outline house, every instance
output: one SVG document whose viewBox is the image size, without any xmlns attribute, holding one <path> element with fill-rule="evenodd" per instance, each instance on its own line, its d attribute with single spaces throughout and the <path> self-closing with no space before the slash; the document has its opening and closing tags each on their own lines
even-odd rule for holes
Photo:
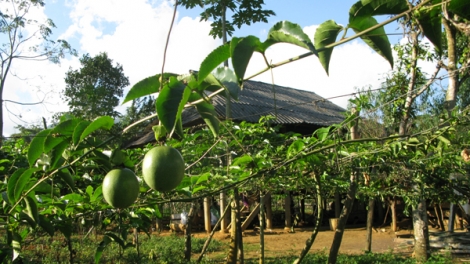
<svg viewBox="0 0 470 264">
<path fill-rule="evenodd" d="M 318 128 L 328 126 L 342 122 L 346 118 L 343 114 L 346 110 L 334 104 L 311 91 L 307 91 L 256 81 L 249 80 L 244 82 L 243 90 L 240 91 L 238 101 L 232 98 L 231 105 L 232 120 L 236 122 L 244 121 L 257 123 L 262 116 L 272 115 L 277 118 L 272 123 L 282 125 L 282 132 L 290 131 L 305 134 L 310 134 Z M 182 117 L 183 127 L 192 127 L 205 123 L 194 107 L 183 110 Z M 218 116 L 219 120 L 225 120 L 225 109 L 226 101 L 225 97 L 220 94 L 212 98 L 212 103 Z M 126 145 L 126 148 L 138 147 L 155 141 L 154 134 L 149 127 L 148 132 L 139 138 Z"/>
</svg>

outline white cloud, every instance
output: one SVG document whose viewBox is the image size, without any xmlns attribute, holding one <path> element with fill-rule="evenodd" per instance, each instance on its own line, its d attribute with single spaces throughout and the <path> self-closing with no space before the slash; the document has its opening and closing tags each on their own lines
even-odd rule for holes
<svg viewBox="0 0 470 264">
<path fill-rule="evenodd" d="M 132 85 L 142 79 L 160 72 L 162 65 L 164 48 L 173 12 L 173 6 L 167 1 L 155 1 L 151 3 L 144 0 L 129 1 L 121 0 L 82 0 L 66 2 L 71 9 L 70 17 L 73 23 L 59 38 L 68 40 L 79 39 L 80 47 L 74 47 L 82 54 L 89 53 L 93 56 L 104 51 L 116 62 L 121 64 Z M 59 96 L 65 85 L 64 81 L 65 73 L 69 68 L 78 69 L 80 65 L 77 58 L 63 60 L 60 66 L 47 62 L 34 62 L 16 61 L 13 69 L 23 80 L 9 76 L 5 93 L 5 99 L 23 102 L 35 102 L 43 99 L 43 94 L 47 94 L 46 104 L 35 106 L 19 106 L 11 103 L 7 103 L 8 108 L 26 122 L 40 123 L 41 117 L 49 117 L 55 112 L 67 110 L 66 104 Z M 222 43 L 209 36 L 210 22 L 199 22 L 199 18 L 184 17 L 176 20 L 173 28 L 166 59 L 165 71 L 180 73 L 185 73 L 192 69 L 198 69 L 201 62 L 209 52 Z M 14 132 L 15 123 L 24 124 L 13 115 L 5 113 L 4 135 L 9 135 Z M 45 16 L 43 8 L 34 17 Z"/>
<path fill-rule="evenodd" d="M 370 85 L 377 88 L 380 84 L 380 79 L 382 75 L 391 69 L 387 61 L 368 47 L 365 43 L 358 41 L 353 41 L 334 48 L 330 63 L 328 76 L 316 56 L 311 56 L 287 64 L 274 69 L 273 72 L 275 84 L 299 89 L 312 91 L 325 98 L 329 98 L 349 94 L 355 92 L 355 87 L 362 87 Z M 276 63 L 289 59 L 308 52 L 307 50 L 288 44 L 276 44 L 267 50 L 266 55 L 269 62 Z M 255 54 L 251 60 L 246 77 L 266 67 L 260 54 Z M 330 100 L 341 107 L 346 108 L 349 97 L 342 97 Z M 272 81 L 270 72 L 266 72 L 254 78 L 260 81 L 271 83 Z M 319 26 L 314 25 L 303 29 L 312 39 L 316 28 Z"/>
</svg>

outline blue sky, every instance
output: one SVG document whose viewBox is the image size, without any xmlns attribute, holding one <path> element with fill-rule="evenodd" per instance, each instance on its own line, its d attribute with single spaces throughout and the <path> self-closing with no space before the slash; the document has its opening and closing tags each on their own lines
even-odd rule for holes
<svg viewBox="0 0 470 264">
<path fill-rule="evenodd" d="M 81 56 L 86 53 L 93 56 L 101 52 L 107 52 L 110 58 L 121 64 L 132 85 L 142 79 L 161 71 L 163 50 L 173 10 L 172 2 L 157 0 L 65 0 L 46 0 L 46 6 L 33 14 L 36 19 L 51 18 L 57 26 L 54 30 L 54 37 L 68 40 Z M 317 59 L 313 56 L 273 70 L 274 79 L 269 72 L 261 75 L 254 80 L 270 82 L 285 86 L 312 91 L 326 98 L 354 92 L 356 87 L 379 86 L 382 78 L 390 69 L 390 65 L 381 57 L 370 49 L 360 40 L 355 40 L 334 49 L 330 67 L 330 76 L 326 75 Z M 4 98 L 11 100 L 33 102 L 44 99 L 45 103 L 37 106 L 20 106 L 7 103 L 10 113 L 5 114 L 5 136 L 13 133 L 15 124 L 41 123 L 42 116 L 49 120 L 56 111 L 67 111 L 67 106 L 59 96 L 65 85 L 64 81 L 65 73 L 69 68 L 79 69 L 78 57 L 67 57 L 58 65 L 47 62 L 19 62 L 14 65 L 15 73 L 22 78 L 12 78 L 8 80 Z M 291 1 L 265 0 L 266 8 L 274 11 L 277 15 L 270 18 L 268 23 L 259 23 L 236 30 L 234 36 L 254 35 L 264 40 L 269 29 L 276 21 L 287 20 L 299 24 L 312 39 L 317 26 L 326 20 L 333 19 L 339 24 L 346 25 L 348 18 L 348 10 L 357 1 L 343 0 L 320 1 L 316 0 L 295 0 Z M 200 22 L 199 15 L 202 9 L 188 10 L 179 7 L 176 21 L 173 29 L 165 67 L 170 72 L 185 73 L 192 69 L 198 69 L 200 63 L 209 52 L 221 44 L 221 40 L 208 36 L 210 22 Z M 306 50 L 286 44 L 280 44 L 268 49 L 267 57 L 274 63 L 305 53 Z M 252 58 L 248 69 L 247 76 L 264 68 L 263 59 L 258 55 Z M 348 97 L 331 100 L 342 107 L 346 107 Z M 392 45 L 400 41 L 401 36 L 389 36 Z M 395 24 L 386 28 L 387 33 L 397 33 Z M 126 106 L 122 106 L 119 110 L 124 110 Z"/>
</svg>

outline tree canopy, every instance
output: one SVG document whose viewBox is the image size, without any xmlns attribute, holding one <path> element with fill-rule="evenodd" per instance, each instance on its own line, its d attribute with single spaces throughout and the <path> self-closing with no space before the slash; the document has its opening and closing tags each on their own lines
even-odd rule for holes
<svg viewBox="0 0 470 264">
<path fill-rule="evenodd" d="M 65 77 L 66 86 L 63 95 L 68 104 L 71 114 L 88 119 L 93 119 L 99 116 L 107 115 L 113 117 L 119 117 L 121 114 L 114 109 L 119 103 L 119 97 L 123 97 L 123 88 L 129 85 L 129 79 L 124 74 L 123 67 L 118 63 L 113 66 L 113 60 L 109 58 L 106 52 L 104 52 L 92 57 L 87 53 L 80 59 L 81 67 L 79 70 L 73 70 L 70 68 Z"/>
</svg>

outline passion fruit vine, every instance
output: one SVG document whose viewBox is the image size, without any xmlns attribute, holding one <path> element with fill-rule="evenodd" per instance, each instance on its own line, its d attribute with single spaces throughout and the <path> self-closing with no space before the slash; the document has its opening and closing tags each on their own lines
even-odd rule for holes
<svg viewBox="0 0 470 264">
<path fill-rule="evenodd" d="M 144 181 L 153 189 L 162 192 L 167 192 L 172 190 L 179 185 L 184 177 L 185 166 L 183 158 L 178 150 L 168 146 L 156 146 L 145 154 L 142 165 L 142 173 Z"/>
<path fill-rule="evenodd" d="M 115 169 L 108 172 L 103 181 L 102 190 L 103 195 L 108 204 L 116 208 L 126 208 L 133 204 L 136 200 L 138 196 L 139 192 L 139 183 L 136 176 L 133 171 L 126 168 L 124 169 Z"/>
</svg>

